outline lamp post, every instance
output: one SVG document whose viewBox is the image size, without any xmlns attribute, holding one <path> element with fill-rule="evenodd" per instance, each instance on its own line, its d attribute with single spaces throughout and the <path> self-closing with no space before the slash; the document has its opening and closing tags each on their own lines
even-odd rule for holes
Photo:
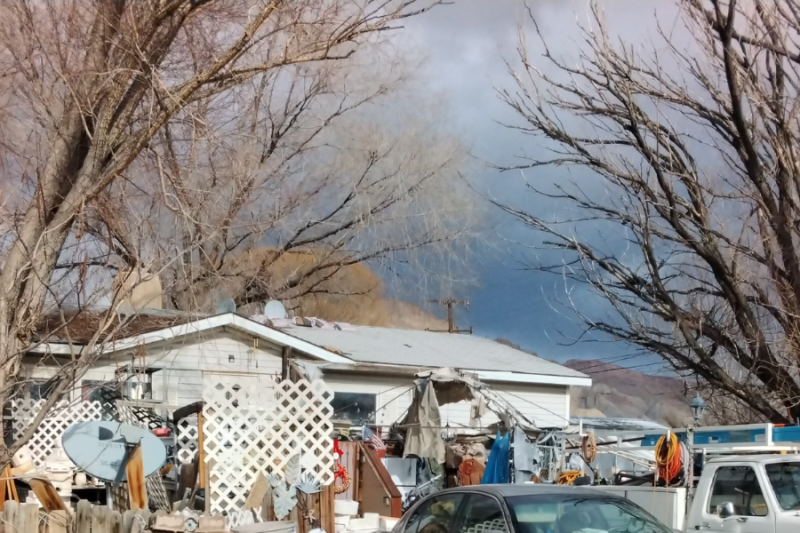
<svg viewBox="0 0 800 533">
<path fill-rule="evenodd" d="M 699 426 L 701 420 L 703 416 L 706 409 L 706 402 L 700 397 L 698 392 L 695 398 L 691 401 L 690 406 L 695 427 Z"/>
</svg>

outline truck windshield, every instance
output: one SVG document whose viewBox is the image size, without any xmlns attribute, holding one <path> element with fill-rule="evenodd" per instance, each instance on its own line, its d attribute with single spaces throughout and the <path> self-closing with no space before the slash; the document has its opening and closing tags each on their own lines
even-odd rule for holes
<svg viewBox="0 0 800 533">
<path fill-rule="evenodd" d="M 774 491 L 780 507 L 784 510 L 796 510 L 800 509 L 800 462 L 782 462 L 766 464 L 765 468 L 772 487 Z"/>
<path fill-rule="evenodd" d="M 533 495 L 506 497 L 517 533 L 582 533 L 586 532 L 599 533 L 671 533 L 669 529 L 639 507 L 623 499 L 614 497 L 577 497 L 564 494 L 555 495 Z"/>
</svg>

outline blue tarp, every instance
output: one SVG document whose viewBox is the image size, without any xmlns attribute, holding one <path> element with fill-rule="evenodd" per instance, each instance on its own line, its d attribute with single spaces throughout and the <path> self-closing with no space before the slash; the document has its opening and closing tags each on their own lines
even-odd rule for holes
<svg viewBox="0 0 800 533">
<path fill-rule="evenodd" d="M 492 447 L 488 458 L 483 476 L 481 479 L 481 484 L 486 484 L 509 483 L 509 465 L 510 443 L 510 432 L 507 432 L 505 436 L 501 436 L 498 430 L 495 441 Z"/>
</svg>

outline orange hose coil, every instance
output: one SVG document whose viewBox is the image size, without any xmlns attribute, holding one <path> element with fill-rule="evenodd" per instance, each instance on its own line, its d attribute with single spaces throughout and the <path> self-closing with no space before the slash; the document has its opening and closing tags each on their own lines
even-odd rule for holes
<svg viewBox="0 0 800 533">
<path fill-rule="evenodd" d="M 664 479 L 668 486 L 680 473 L 682 468 L 681 447 L 677 437 L 675 433 L 670 432 L 668 441 L 666 435 L 662 436 L 658 441 L 655 448 L 655 457 L 658 468 L 658 473 L 659 477 Z"/>
</svg>

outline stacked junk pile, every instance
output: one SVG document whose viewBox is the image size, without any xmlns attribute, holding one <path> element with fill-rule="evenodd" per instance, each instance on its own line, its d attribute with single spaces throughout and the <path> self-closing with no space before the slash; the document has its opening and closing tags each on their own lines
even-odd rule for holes
<svg viewBox="0 0 800 533">
<path fill-rule="evenodd" d="M 247 382 L 221 377 L 203 384 L 202 400 L 185 406 L 166 405 L 134 394 L 54 406 L 38 427 L 27 447 L 17 452 L 6 478 L 15 480 L 0 485 L 3 500 L 26 501 L 49 512 L 71 512 L 77 501 L 89 502 L 115 513 L 135 512 L 147 519 L 143 529 L 166 532 L 235 533 L 297 532 L 360 533 L 390 530 L 406 509 L 423 496 L 445 487 L 495 483 L 556 482 L 567 461 L 556 432 L 540 429 L 491 388 L 473 378 L 448 368 L 417 374 L 413 382 L 413 400 L 404 416 L 389 426 L 347 426 L 334 420 L 333 394 L 317 373 L 302 361 L 292 361 L 283 379 L 266 388 L 256 380 Z M 43 402 L 16 401 L 7 422 L 15 438 L 28 427 Z M 471 427 L 455 430 L 441 420 L 440 405 L 467 402 L 471 410 Z M 124 382 L 147 381 L 147 369 L 129 370 Z M 482 428 L 480 418 L 491 410 L 500 422 Z"/>
</svg>

